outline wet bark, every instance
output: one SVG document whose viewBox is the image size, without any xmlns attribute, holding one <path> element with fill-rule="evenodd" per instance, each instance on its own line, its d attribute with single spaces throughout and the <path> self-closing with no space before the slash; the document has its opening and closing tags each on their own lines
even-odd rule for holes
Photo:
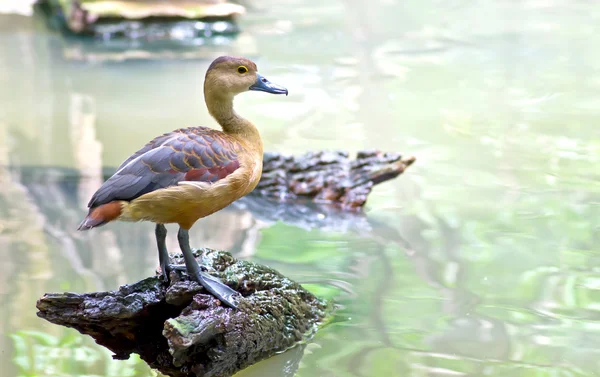
<svg viewBox="0 0 600 377">
<path fill-rule="evenodd" d="M 333 152 L 319 151 L 297 156 L 287 156 L 276 153 L 265 153 L 264 158 L 262 178 L 253 194 L 283 199 L 308 199 L 318 202 L 338 203 L 344 208 L 349 209 L 363 207 L 374 185 L 390 180 L 403 173 L 405 169 L 415 161 L 415 157 L 411 156 L 406 157 L 396 153 L 385 153 L 377 151 L 360 151 L 354 160 L 345 152 Z"/>
<path fill-rule="evenodd" d="M 56 324 L 74 328 L 80 332 L 91 336 L 100 344 L 114 352 L 117 359 L 127 359 L 131 353 L 136 353 L 152 367 L 169 376 L 229 376 L 252 364 L 289 348 L 312 335 L 330 312 L 330 306 L 273 269 L 233 258 L 229 253 L 204 249 L 197 258 L 202 265 L 244 296 L 236 310 L 225 307 L 196 283 L 187 279 L 187 274 L 172 271 L 170 284 L 164 283 L 157 277 L 150 277 L 134 284 L 123 286 L 113 292 L 45 294 L 37 303 L 38 316 Z"/>
</svg>

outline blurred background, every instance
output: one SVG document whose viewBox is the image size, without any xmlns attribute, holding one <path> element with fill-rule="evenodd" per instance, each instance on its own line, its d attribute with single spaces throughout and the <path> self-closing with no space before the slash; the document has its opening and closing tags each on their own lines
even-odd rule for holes
<svg viewBox="0 0 600 377">
<path fill-rule="evenodd" d="M 599 376 L 600 364 L 600 69 L 600 3 L 581 0 L 247 0 L 232 4 L 221 1 L 90 1 L 50 0 L 34 5 L 34 0 L 0 0 L 0 376 L 156 376 L 141 360 L 115 361 L 89 338 L 36 318 L 35 302 L 44 292 L 110 290 L 153 274 L 158 265 L 152 223 L 116 223 L 84 234 L 74 231 L 86 212 L 86 201 L 118 164 L 154 136 L 183 126 L 216 125 L 205 109 L 202 90 L 204 73 L 213 58 L 225 54 L 251 57 L 265 76 L 289 89 L 289 97 L 245 93 L 236 100 L 236 110 L 259 125 L 267 150 L 294 154 L 308 151 L 377 149 L 415 155 L 418 161 L 399 178 L 375 188 L 363 213 L 343 213 L 330 208 L 285 206 L 249 198 L 197 223 L 192 232 L 192 246 L 226 249 L 238 257 L 270 265 L 323 297 L 334 298 L 340 306 L 333 323 L 320 331 L 310 342 L 245 370 L 239 376 L 358 377 L 421 376 Z M 170 226 L 169 250 L 178 248 Z"/>
</svg>

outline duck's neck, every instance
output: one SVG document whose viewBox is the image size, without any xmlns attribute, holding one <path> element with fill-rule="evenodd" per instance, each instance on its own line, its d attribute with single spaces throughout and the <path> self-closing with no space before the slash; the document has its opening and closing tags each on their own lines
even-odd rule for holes
<svg viewBox="0 0 600 377">
<path fill-rule="evenodd" d="M 233 96 L 229 96 L 218 93 L 212 93 L 205 90 L 205 101 L 209 112 L 220 125 L 224 133 L 234 136 L 247 142 L 262 152 L 262 142 L 258 130 L 254 124 L 236 113 L 233 107 Z"/>
</svg>

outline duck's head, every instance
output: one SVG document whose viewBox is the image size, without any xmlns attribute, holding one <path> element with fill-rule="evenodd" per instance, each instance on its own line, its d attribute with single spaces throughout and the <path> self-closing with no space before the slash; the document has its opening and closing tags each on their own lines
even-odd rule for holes
<svg viewBox="0 0 600 377">
<path fill-rule="evenodd" d="M 209 67 L 206 74 L 204 87 L 205 95 L 209 94 L 230 97 L 249 90 L 262 91 L 275 94 L 288 94 L 287 89 L 276 84 L 272 83 L 259 73 L 256 64 L 250 60 L 242 57 L 221 56 L 213 61 Z"/>
</svg>

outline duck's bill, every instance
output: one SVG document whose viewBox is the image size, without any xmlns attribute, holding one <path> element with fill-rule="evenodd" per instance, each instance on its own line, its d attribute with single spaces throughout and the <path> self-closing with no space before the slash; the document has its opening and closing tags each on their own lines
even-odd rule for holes
<svg viewBox="0 0 600 377">
<path fill-rule="evenodd" d="M 285 88 L 271 82 L 263 76 L 257 73 L 257 81 L 251 86 L 250 86 L 249 90 L 261 91 L 269 93 L 278 94 L 283 94 L 288 95 L 288 90 Z"/>
</svg>

